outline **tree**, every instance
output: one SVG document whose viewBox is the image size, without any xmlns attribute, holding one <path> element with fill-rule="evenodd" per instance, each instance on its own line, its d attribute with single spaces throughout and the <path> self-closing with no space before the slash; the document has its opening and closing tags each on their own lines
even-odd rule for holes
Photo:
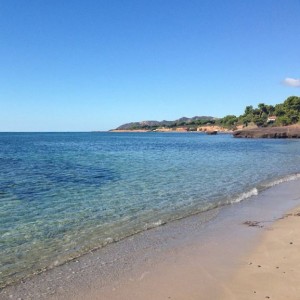
<svg viewBox="0 0 300 300">
<path fill-rule="evenodd" d="M 299 114 L 300 110 L 300 97 L 295 96 L 291 96 L 289 97 L 284 101 L 283 106 L 288 110 L 294 110 L 298 112 Z"/>
<path fill-rule="evenodd" d="M 270 115 L 272 115 L 274 113 L 275 109 L 276 108 L 272 105 L 268 105 L 267 108 L 269 116 Z"/>
<path fill-rule="evenodd" d="M 248 115 L 253 113 L 253 107 L 251 104 L 250 106 L 246 106 L 245 111 L 245 113 L 243 114 Z"/>
<path fill-rule="evenodd" d="M 285 110 L 283 106 L 283 104 L 279 104 L 275 105 L 275 111 L 274 111 L 276 116 L 278 117 L 283 116 L 284 116 L 285 112 Z"/>
<path fill-rule="evenodd" d="M 260 103 L 259 102 L 258 107 L 260 110 L 260 118 L 264 112 L 265 113 L 267 114 L 268 112 L 267 107 L 264 103 Z"/>
<path fill-rule="evenodd" d="M 253 121 L 257 126 L 261 126 L 264 125 L 265 122 L 263 118 L 259 116 L 256 115 L 253 120 Z"/>
<path fill-rule="evenodd" d="M 225 116 L 224 118 L 222 118 L 220 123 L 224 126 L 227 127 L 231 127 L 235 125 L 237 123 L 238 119 L 235 115 L 229 115 Z"/>
<path fill-rule="evenodd" d="M 286 116 L 281 116 L 277 118 L 276 123 L 278 125 L 286 126 L 292 124 L 292 122 L 290 118 Z"/>
</svg>

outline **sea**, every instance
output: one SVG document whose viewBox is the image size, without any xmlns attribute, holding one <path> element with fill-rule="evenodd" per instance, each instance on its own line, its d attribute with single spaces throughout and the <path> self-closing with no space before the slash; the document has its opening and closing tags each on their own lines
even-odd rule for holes
<svg viewBox="0 0 300 300">
<path fill-rule="evenodd" d="M 89 252 L 138 233 L 183 218 L 210 210 L 242 201 L 251 201 L 251 197 L 275 185 L 300 178 L 300 141 L 285 139 L 235 139 L 229 134 L 208 135 L 201 133 L 167 133 L 149 132 L 141 133 L 92 132 L 88 133 L 0 133 L 0 288 L 62 264 Z"/>
</svg>

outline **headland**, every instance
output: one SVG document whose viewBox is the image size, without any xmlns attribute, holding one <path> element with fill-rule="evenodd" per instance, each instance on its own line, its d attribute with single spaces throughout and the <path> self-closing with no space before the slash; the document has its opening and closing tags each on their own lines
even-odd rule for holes
<svg viewBox="0 0 300 300">
<path fill-rule="evenodd" d="M 300 125 L 290 125 L 292 126 L 271 127 L 265 127 L 249 129 L 245 128 L 241 130 L 237 130 L 233 132 L 233 137 L 238 138 L 300 138 Z"/>
</svg>

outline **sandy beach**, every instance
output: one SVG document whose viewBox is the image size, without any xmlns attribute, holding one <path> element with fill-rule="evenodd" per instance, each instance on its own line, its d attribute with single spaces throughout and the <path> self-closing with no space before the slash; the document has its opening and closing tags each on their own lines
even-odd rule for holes
<svg viewBox="0 0 300 300">
<path fill-rule="evenodd" d="M 264 234 L 257 248 L 247 257 L 243 261 L 239 269 L 234 275 L 226 287 L 222 299 L 300 299 L 300 288 L 299 284 L 300 280 L 300 230 L 300 206 L 285 215 L 273 224 Z"/>
<path fill-rule="evenodd" d="M 243 238 L 239 241 L 231 237 L 230 242 L 234 242 L 237 248 L 233 249 L 228 242 L 218 237 L 219 244 L 214 239 L 215 245 L 207 244 L 209 251 L 205 251 L 198 245 L 181 249 L 181 253 L 174 255 L 178 258 L 171 263 L 167 262 L 161 265 L 153 272 L 145 272 L 134 282 L 122 287 L 119 292 L 115 289 L 113 294 L 107 292 L 107 299 L 209 299 L 285 299 L 300 299 L 300 289 L 299 285 L 300 279 L 300 230 L 300 205 L 272 222 L 266 221 L 245 221 L 243 225 L 260 230 L 254 238 L 245 233 L 254 244 L 240 245 Z M 244 256 L 236 249 L 250 253 Z M 218 248 L 222 246 L 222 254 Z M 230 280 L 226 280 L 226 276 L 230 276 Z"/>
<path fill-rule="evenodd" d="M 300 300 L 300 97 L 299 22 L 300 1 L 184 1 L 98 1 L 94 0 L 36 1 L 0 1 L 0 104 L 0 300 L 230 300 L 287 299 Z"/>
<path fill-rule="evenodd" d="M 298 254 L 300 249 L 300 233 L 295 229 L 300 223 L 299 211 L 300 201 L 300 186 L 298 180 L 284 183 L 263 191 L 257 196 L 242 202 L 173 222 L 147 231 L 90 253 L 75 260 L 6 288 L 0 291 L 0 299 L 108 299 L 112 300 L 171 299 L 269 299 L 299 299 L 299 275 L 300 258 Z"/>
</svg>

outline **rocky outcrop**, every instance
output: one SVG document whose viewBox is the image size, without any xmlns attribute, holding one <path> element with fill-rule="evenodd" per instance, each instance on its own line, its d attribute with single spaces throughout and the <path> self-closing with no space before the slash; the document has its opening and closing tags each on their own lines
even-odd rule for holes
<svg viewBox="0 0 300 300">
<path fill-rule="evenodd" d="M 238 130 L 233 133 L 233 137 L 238 138 L 300 138 L 300 126 L 298 125 L 292 125 L 294 126 L 274 127 L 260 128 L 252 129 L 248 129 Z"/>
<path fill-rule="evenodd" d="M 224 133 L 228 133 L 233 132 L 230 129 L 219 126 L 214 125 L 210 125 L 208 126 L 201 126 L 197 128 L 197 131 L 201 132 L 205 132 L 207 133 L 216 131 L 219 132 Z"/>
</svg>

